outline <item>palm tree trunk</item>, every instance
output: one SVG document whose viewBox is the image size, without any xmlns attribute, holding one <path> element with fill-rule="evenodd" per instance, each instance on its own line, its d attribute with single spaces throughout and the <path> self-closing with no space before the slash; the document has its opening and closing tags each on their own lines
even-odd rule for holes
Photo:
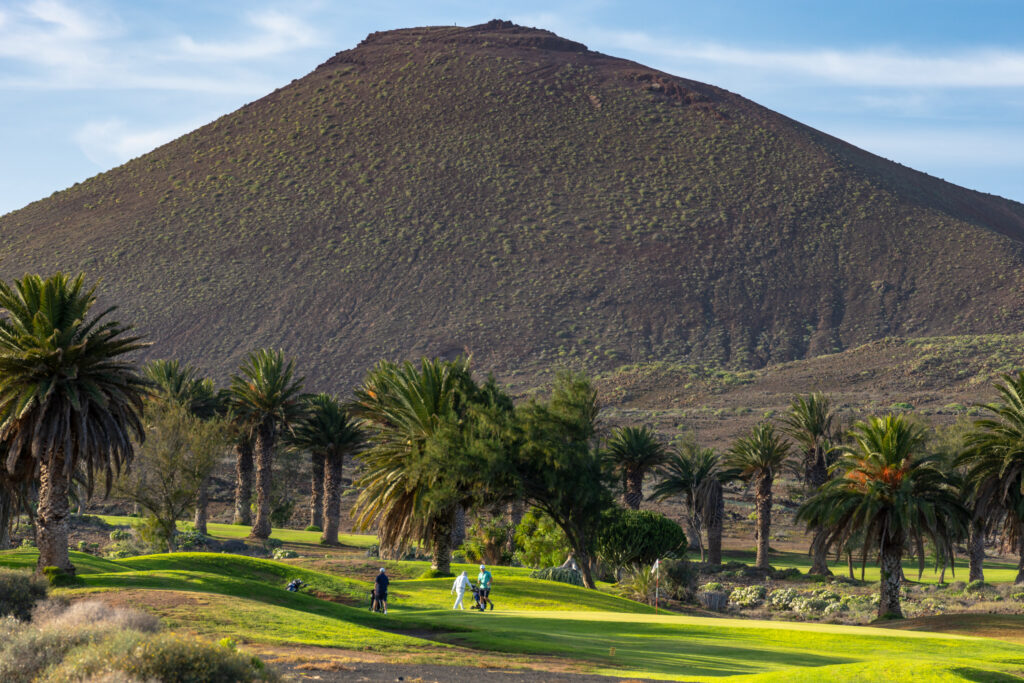
<svg viewBox="0 0 1024 683">
<path fill-rule="evenodd" d="M 11 545 L 11 531 L 14 506 L 14 495 L 3 487 L 0 487 L 0 550 L 8 549 Z"/>
<path fill-rule="evenodd" d="M 338 537 L 340 522 L 340 502 L 342 486 L 342 474 L 344 457 L 340 454 L 330 454 L 325 459 L 324 502 L 324 524 L 321 542 L 326 544 L 335 545 L 339 543 Z"/>
<path fill-rule="evenodd" d="M 313 453 L 311 457 L 312 468 L 311 483 L 310 512 L 310 520 L 309 524 L 322 530 L 323 526 L 325 463 L 325 456 L 321 453 Z"/>
<path fill-rule="evenodd" d="M 1020 541 L 1018 553 L 1019 553 L 1018 568 L 1017 566 L 1018 572 L 1015 579 L 1015 585 L 1020 585 L 1024 584 L 1024 541 Z"/>
<path fill-rule="evenodd" d="M 847 558 L 848 574 L 850 579 L 855 579 L 854 566 L 852 556 L 852 551 L 848 550 L 846 553 Z"/>
<path fill-rule="evenodd" d="M 887 539 L 883 538 L 880 551 L 881 574 L 880 583 L 880 599 L 878 611 L 878 618 L 903 618 L 900 600 L 901 579 L 903 574 L 902 568 L 903 538 Z"/>
<path fill-rule="evenodd" d="M 453 549 L 459 548 L 465 540 L 466 534 L 466 511 L 465 507 L 461 505 L 457 505 L 455 509 L 450 542 Z"/>
<path fill-rule="evenodd" d="M 256 470 L 256 517 L 251 530 L 250 537 L 256 539 L 265 539 L 269 538 L 271 531 L 270 513 L 271 505 L 270 499 L 273 473 L 273 451 L 276 432 L 276 425 L 272 418 L 267 418 L 258 426 L 254 451 Z"/>
<path fill-rule="evenodd" d="M 720 565 L 722 561 L 722 539 L 724 523 L 724 497 L 720 492 L 715 503 L 715 514 L 708 520 L 707 527 L 708 549 L 708 561 L 711 565 L 716 566 Z"/>
<path fill-rule="evenodd" d="M 65 469 L 65 458 L 63 453 L 55 453 L 41 462 L 39 479 L 40 483 L 37 516 L 37 542 L 39 553 L 37 564 L 37 573 L 41 573 L 44 567 L 55 566 L 69 574 L 74 574 L 75 568 L 70 562 L 68 550 L 69 513 L 68 492 L 68 474 Z"/>
<path fill-rule="evenodd" d="M 968 544 L 969 572 L 969 581 L 984 581 L 984 571 L 983 566 L 985 554 L 985 540 L 984 521 L 976 517 L 972 521 L 969 531 Z"/>
<path fill-rule="evenodd" d="M 828 533 L 826 529 L 819 527 L 814 530 L 811 547 L 812 553 L 812 565 L 808 573 L 813 575 L 830 576 L 833 574 L 829 568 L 828 563 Z"/>
<path fill-rule="evenodd" d="M 702 534 L 697 521 L 695 513 L 691 510 L 686 519 L 687 529 L 686 531 L 688 539 L 688 550 L 699 550 L 702 563 L 705 559 L 702 538 Z"/>
<path fill-rule="evenodd" d="M 431 536 L 431 543 L 432 557 L 431 568 L 442 574 L 451 574 L 451 539 L 456 513 L 455 505 L 453 507 L 436 520 L 435 520 Z"/>
<path fill-rule="evenodd" d="M 638 510 L 643 497 L 642 488 L 644 474 L 643 470 L 632 470 L 627 473 L 625 480 L 626 485 L 625 489 L 624 502 L 627 507 L 634 510 Z"/>
<path fill-rule="evenodd" d="M 250 504 L 252 493 L 253 456 L 251 443 L 247 439 L 235 445 L 236 463 L 236 471 L 237 477 L 235 494 L 233 523 L 237 525 L 251 525 L 251 511 Z"/>
<path fill-rule="evenodd" d="M 208 489 L 209 477 L 203 479 L 198 491 L 197 502 L 194 519 L 195 530 L 204 535 L 208 535 L 207 527 L 208 513 Z"/>
<path fill-rule="evenodd" d="M 769 546 L 771 519 L 773 477 L 767 474 L 763 474 L 758 478 L 755 502 L 757 517 L 757 542 L 756 567 L 762 569 L 769 569 Z"/>
<path fill-rule="evenodd" d="M 833 576 L 828 566 L 827 552 L 828 554 L 827 530 L 822 528 L 815 528 L 811 546 L 812 558 L 812 566 L 809 572 L 811 574 L 825 576 Z M 809 472 L 809 483 L 813 489 L 811 493 L 815 493 L 828 481 L 828 472 L 824 449 L 817 445 L 813 450 L 812 462 Z"/>
<path fill-rule="evenodd" d="M 525 512 L 525 502 L 520 498 L 516 498 L 508 504 L 508 513 L 510 525 L 506 541 L 506 546 L 509 553 L 513 553 L 516 551 L 515 534 L 516 529 L 521 522 Z"/>
</svg>

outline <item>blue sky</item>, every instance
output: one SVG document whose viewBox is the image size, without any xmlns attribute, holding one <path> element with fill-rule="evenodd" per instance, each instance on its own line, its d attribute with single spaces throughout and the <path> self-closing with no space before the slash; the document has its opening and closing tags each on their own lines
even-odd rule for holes
<svg viewBox="0 0 1024 683">
<path fill-rule="evenodd" d="M 473 25 L 497 17 L 548 29 L 608 54 L 625 57 L 678 75 L 719 85 L 800 121 L 893 160 L 968 187 L 1024 202 L 1024 2 L 1018 0 L 816 1 L 715 0 L 659 2 L 535 1 L 498 3 L 377 0 L 372 3 L 262 0 L 202 2 L 183 0 L 0 0 L 0 215 L 137 156 L 305 74 L 337 51 L 351 48 L 371 31 L 435 24 Z"/>
</svg>

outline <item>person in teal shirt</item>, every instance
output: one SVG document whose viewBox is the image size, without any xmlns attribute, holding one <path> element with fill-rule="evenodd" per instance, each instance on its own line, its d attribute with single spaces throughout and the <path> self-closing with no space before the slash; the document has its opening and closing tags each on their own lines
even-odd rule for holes
<svg viewBox="0 0 1024 683">
<path fill-rule="evenodd" d="M 477 579 L 480 596 L 481 609 L 484 608 L 485 603 L 490 604 L 490 608 L 493 612 L 494 604 L 489 598 L 492 582 L 492 574 L 486 569 L 485 565 L 479 565 L 480 572 Z"/>
</svg>

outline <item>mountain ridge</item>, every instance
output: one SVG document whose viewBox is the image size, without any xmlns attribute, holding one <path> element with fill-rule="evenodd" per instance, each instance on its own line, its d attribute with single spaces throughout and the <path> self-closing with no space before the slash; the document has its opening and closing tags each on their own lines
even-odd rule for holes
<svg viewBox="0 0 1024 683">
<path fill-rule="evenodd" d="M 624 363 L 666 359 L 751 367 L 834 352 L 887 336 L 1020 332 L 1024 320 L 1016 305 L 1024 291 L 1024 205 L 956 186 L 883 159 L 721 89 L 591 51 L 552 33 L 496 21 L 474 27 L 435 27 L 379 32 L 328 59 L 308 75 L 135 160 L 0 218 L 0 275 L 9 279 L 28 271 L 84 269 L 155 344 L 150 355 L 183 357 L 223 378 L 252 347 L 276 346 L 298 355 L 315 387 L 343 391 L 377 359 L 474 353 L 480 367 L 508 376 L 562 364 L 601 370 Z"/>
</svg>

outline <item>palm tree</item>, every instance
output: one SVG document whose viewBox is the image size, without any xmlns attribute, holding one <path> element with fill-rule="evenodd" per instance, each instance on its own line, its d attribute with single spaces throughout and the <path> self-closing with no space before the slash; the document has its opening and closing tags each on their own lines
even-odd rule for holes
<svg viewBox="0 0 1024 683">
<path fill-rule="evenodd" d="M 763 422 L 755 426 L 749 435 L 736 440 L 726 456 L 726 465 L 737 472 L 737 478 L 755 485 L 755 502 L 757 517 L 757 540 L 756 567 L 763 569 L 770 569 L 768 554 L 773 499 L 772 488 L 775 477 L 787 463 L 790 453 L 790 444 L 778 435 L 771 424 Z"/>
<path fill-rule="evenodd" d="M 687 440 L 674 447 L 667 461 L 658 471 L 660 479 L 654 488 L 651 498 L 659 500 L 681 495 L 685 499 L 687 510 L 687 525 L 691 540 L 699 548 L 702 563 L 705 558 L 704 544 L 701 539 L 702 528 L 706 526 L 708 539 L 708 558 L 710 563 L 716 565 L 721 564 L 721 545 L 724 516 L 724 499 L 723 484 L 734 475 L 724 467 L 721 456 L 712 449 L 701 448 L 693 440 Z"/>
<path fill-rule="evenodd" d="M 457 505 L 466 501 L 462 483 L 451 467 L 463 453 L 462 434 L 465 409 L 475 390 L 466 359 L 448 361 L 423 359 L 418 368 L 409 361 L 400 365 L 386 361 L 379 362 L 356 391 L 351 413 L 377 428 L 370 440 L 371 447 L 359 456 L 365 469 L 357 484 L 361 489 L 354 511 L 358 527 L 365 529 L 377 522 L 381 550 L 391 552 L 417 540 L 429 544 L 433 553 L 432 568 L 442 573 L 450 572 L 451 536 Z"/>
<path fill-rule="evenodd" d="M 286 359 L 282 351 L 264 349 L 251 353 L 240 368 L 240 374 L 232 377 L 230 390 L 234 409 L 243 422 L 253 427 L 253 453 L 255 457 L 257 501 L 256 518 L 251 531 L 251 538 L 266 539 L 270 534 L 270 499 L 274 449 L 279 430 L 283 428 L 289 429 L 303 415 L 304 397 L 301 393 L 303 378 L 294 379 L 294 362 Z"/>
<path fill-rule="evenodd" d="M 143 375 L 150 381 L 154 388 L 153 395 L 162 400 L 178 404 L 188 409 L 191 414 L 202 419 L 214 417 L 220 411 L 221 405 L 212 381 L 201 377 L 199 370 L 193 366 L 181 364 L 179 360 L 155 360 L 143 366 Z"/>
<path fill-rule="evenodd" d="M 652 429 L 645 427 L 625 427 L 617 429 L 613 432 L 605 451 L 605 458 L 614 472 L 622 477 L 624 492 L 624 502 L 628 508 L 637 510 L 643 498 L 642 486 L 645 474 L 666 461 L 667 453 Z"/>
<path fill-rule="evenodd" d="M 83 274 L 72 279 L 60 272 L 46 280 L 30 274 L 10 285 L 0 282 L 0 307 L 6 315 L 0 321 L 0 440 L 8 443 L 7 469 L 13 474 L 28 463 L 38 472 L 39 490 L 37 537 L 39 549 L 38 570 L 51 565 L 73 574 L 67 548 L 69 480 L 77 468 L 82 467 L 91 490 L 96 470 L 105 472 L 108 489 L 114 474 L 129 462 L 134 453 L 131 436 L 144 437 L 140 418 L 148 385 L 122 357 L 145 346 L 137 337 L 127 335 L 129 328 L 107 318 L 113 308 L 91 315 L 96 300 L 95 288 L 85 289 Z"/>
<path fill-rule="evenodd" d="M 940 562 L 953 561 L 955 541 L 966 527 L 970 516 L 961 502 L 957 487 L 943 467 L 939 456 L 925 452 L 926 430 L 901 415 L 888 415 L 857 423 L 853 431 L 855 444 L 846 451 L 836 466 L 843 476 L 829 481 L 799 509 L 797 517 L 811 528 L 823 526 L 829 530 L 829 542 L 841 548 L 855 534 L 863 534 L 862 561 L 866 561 L 869 552 L 877 550 L 881 567 L 879 618 L 901 618 L 900 589 L 903 575 L 902 560 L 905 546 L 912 545 L 919 560 L 919 573 L 924 569 L 926 539 L 931 541 Z"/>
<path fill-rule="evenodd" d="M 290 439 L 292 444 L 309 452 L 314 463 L 311 502 L 312 524 L 320 526 L 315 515 L 319 515 L 326 523 L 323 527 L 322 543 L 338 544 L 342 471 L 345 455 L 354 453 L 364 442 L 365 436 L 362 430 L 349 418 L 341 404 L 329 395 L 322 393 L 309 398 L 306 417 L 298 422 Z"/>
<path fill-rule="evenodd" d="M 797 396 L 793 398 L 788 412 L 782 417 L 783 429 L 805 452 L 802 462 L 805 482 L 811 492 L 817 491 L 828 479 L 828 467 L 826 455 L 831 448 L 829 442 L 832 434 L 834 416 L 831 411 L 829 398 L 818 392 L 805 396 Z M 826 542 L 827 530 L 819 528 L 814 530 L 811 546 L 812 565 L 808 573 L 829 576 L 833 574 L 828 566 L 828 546 Z"/>
<path fill-rule="evenodd" d="M 971 557 L 984 556 L 984 532 L 1002 523 L 1005 535 L 1019 552 L 1018 574 L 1015 583 L 1024 583 L 1024 540 L 1019 532 L 1024 521 L 1024 371 L 1015 376 L 1004 375 L 1001 382 L 994 385 L 1000 399 L 982 407 L 989 415 L 974 422 L 973 429 L 965 437 L 965 451 L 956 462 L 966 468 L 965 483 L 975 510 L 969 543 Z"/>
<path fill-rule="evenodd" d="M 210 419 L 222 412 L 224 407 L 214 387 L 212 380 L 202 378 L 198 369 L 189 365 L 183 365 L 177 360 L 154 360 L 143 367 L 143 374 L 152 384 L 154 388 L 153 396 L 158 400 L 179 405 L 187 409 L 191 415 L 200 419 Z M 195 506 L 194 527 L 200 533 L 207 535 L 208 479 L 204 479 L 199 489 Z"/>
</svg>

